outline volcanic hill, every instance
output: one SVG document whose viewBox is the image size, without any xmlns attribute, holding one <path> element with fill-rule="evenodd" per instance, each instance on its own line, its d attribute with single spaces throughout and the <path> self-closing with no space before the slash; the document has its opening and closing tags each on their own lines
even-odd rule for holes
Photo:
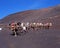
<svg viewBox="0 0 60 48">
<path fill-rule="evenodd" d="M 36 31 L 38 30 L 29 30 L 28 32 L 24 33 L 21 34 L 23 35 L 16 37 L 15 37 L 9 34 L 13 33 L 11 32 L 12 31 L 7 28 L 3 28 L 2 32 L 1 30 L 0 33 L 0 48 L 60 48 L 60 5 L 57 6 L 48 8 L 37 10 L 30 10 L 16 13 L 9 15 L 4 18 L 0 20 L 0 24 L 5 24 L 5 25 L 10 23 L 13 22 L 17 21 L 18 23 L 18 21 L 21 22 L 43 22 L 41 23 L 52 22 L 53 24 L 53 26 L 49 29 L 43 29 Z"/>
</svg>

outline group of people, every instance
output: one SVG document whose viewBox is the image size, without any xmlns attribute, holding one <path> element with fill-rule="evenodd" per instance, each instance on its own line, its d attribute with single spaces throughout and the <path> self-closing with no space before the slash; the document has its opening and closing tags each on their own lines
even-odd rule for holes
<svg viewBox="0 0 60 48">
<path fill-rule="evenodd" d="M 42 29 L 49 29 L 52 25 L 51 21 L 50 23 L 43 23 L 45 24 L 41 23 L 28 23 L 30 22 L 25 23 L 21 22 L 23 23 L 19 22 L 14 22 L 9 24 L 9 29 L 11 29 L 12 30 L 14 35 L 17 36 L 17 31 L 23 32 L 27 32 L 26 31 L 31 29 L 33 30 Z"/>
</svg>

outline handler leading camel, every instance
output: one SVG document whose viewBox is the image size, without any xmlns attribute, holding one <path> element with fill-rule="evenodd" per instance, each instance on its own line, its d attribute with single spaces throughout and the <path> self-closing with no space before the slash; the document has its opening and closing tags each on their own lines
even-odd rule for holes
<svg viewBox="0 0 60 48">
<path fill-rule="evenodd" d="M 8 25 L 11 27 L 9 28 L 13 31 L 13 35 L 17 36 L 17 30 L 18 32 L 17 23 L 12 23 Z"/>
</svg>

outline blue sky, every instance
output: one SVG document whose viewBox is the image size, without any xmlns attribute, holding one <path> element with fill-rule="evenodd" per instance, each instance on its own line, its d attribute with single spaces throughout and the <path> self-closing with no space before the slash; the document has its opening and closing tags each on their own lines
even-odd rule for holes
<svg viewBox="0 0 60 48">
<path fill-rule="evenodd" d="M 46 8 L 51 6 L 55 6 L 60 4 L 60 0 L 0 0 L 0 19 L 1 19 L 10 14 L 12 14 L 18 12 L 25 11 L 26 10 L 37 9 Z"/>
</svg>

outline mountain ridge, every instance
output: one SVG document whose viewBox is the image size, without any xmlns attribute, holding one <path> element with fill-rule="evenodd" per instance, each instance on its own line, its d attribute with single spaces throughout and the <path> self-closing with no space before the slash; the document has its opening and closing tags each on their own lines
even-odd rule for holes
<svg viewBox="0 0 60 48">
<path fill-rule="evenodd" d="M 37 10 L 29 10 L 21 12 L 16 13 L 9 15 L 6 17 L 2 19 L 1 20 L 2 23 L 9 23 L 7 22 L 11 23 L 10 22 L 18 21 L 22 22 L 26 22 L 24 19 L 26 18 L 27 19 L 28 17 L 29 20 L 27 22 L 32 22 L 30 20 L 31 18 L 34 23 L 34 20 L 38 20 L 36 19 L 41 18 L 39 19 L 49 17 L 53 16 L 60 15 L 60 5 L 57 6 L 48 8 Z M 5 20 L 6 20 L 6 21 L 5 22 Z M 23 20 L 25 21 L 22 21 Z"/>
<path fill-rule="evenodd" d="M 41 17 L 45 15 L 47 16 L 48 15 L 49 16 L 48 14 L 51 13 L 52 14 L 53 13 L 59 14 L 60 13 L 60 6 L 59 5 L 54 7 L 46 8 L 45 9 L 40 9 L 40 10 L 27 10 L 27 11 L 23 11 L 23 12 L 17 12 L 17 13 L 12 14 L 5 17 L 6 17 L 0 20 L 3 20 L 2 22 L 7 19 L 9 20 L 10 19 L 11 20 L 15 19 L 15 21 L 18 19 L 18 20 L 21 20 L 19 18 L 22 18 L 22 17 L 24 18 L 25 16 L 34 16 L 35 15 L 35 16 L 41 16 Z M 52 15 L 50 15 L 51 17 Z M 57 12 L 59 12 L 57 13 Z M 5 18 L 7 18 L 5 19 Z M 8 19 L 8 18 L 10 18 Z M 16 18 L 18 18 L 16 19 Z M 43 15 L 44 14 L 44 15 Z M 47 14 L 47 15 L 46 14 Z M 24 16 L 24 17 L 23 16 Z M 9 21 L 8 21 L 9 22 Z"/>
</svg>

